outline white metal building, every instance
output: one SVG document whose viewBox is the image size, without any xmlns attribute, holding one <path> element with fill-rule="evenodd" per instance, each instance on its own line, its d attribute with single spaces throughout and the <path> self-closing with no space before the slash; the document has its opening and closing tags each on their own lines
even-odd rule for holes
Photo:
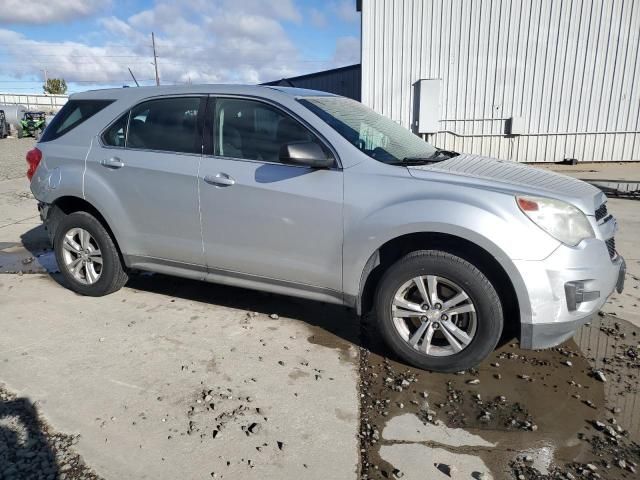
<svg viewBox="0 0 640 480">
<path fill-rule="evenodd" d="M 427 133 L 431 142 L 442 148 L 526 162 L 549 162 L 572 158 L 582 161 L 640 161 L 640 0 L 360 0 L 358 6 L 362 13 L 362 102 L 419 133 Z M 416 83 L 424 78 L 438 81 Z"/>
</svg>

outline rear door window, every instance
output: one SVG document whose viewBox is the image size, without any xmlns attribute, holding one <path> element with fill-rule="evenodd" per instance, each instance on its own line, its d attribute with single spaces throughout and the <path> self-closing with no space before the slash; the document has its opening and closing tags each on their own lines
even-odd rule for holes
<svg viewBox="0 0 640 480">
<path fill-rule="evenodd" d="M 137 105 L 131 112 L 126 141 L 126 148 L 189 153 L 201 153 L 202 145 L 202 138 L 198 123 L 198 117 L 201 101 L 200 97 L 176 97 L 152 100 Z"/>
<path fill-rule="evenodd" d="M 75 128 L 113 102 L 113 100 L 69 100 L 55 116 L 45 130 L 40 140 L 42 142 L 50 141 L 56 139 Z"/>
</svg>

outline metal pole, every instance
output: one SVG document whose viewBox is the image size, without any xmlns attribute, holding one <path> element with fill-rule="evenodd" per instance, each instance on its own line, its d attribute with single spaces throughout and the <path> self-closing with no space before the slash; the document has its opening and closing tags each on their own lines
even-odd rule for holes
<svg viewBox="0 0 640 480">
<path fill-rule="evenodd" d="M 130 68 L 128 66 L 128 69 L 137 87 L 139 87 L 139 84 Z"/>
<path fill-rule="evenodd" d="M 155 41 L 154 32 L 152 32 L 152 42 L 154 61 L 155 75 L 156 81 L 156 85 L 159 87 L 160 83 L 158 72 L 157 56 L 156 54 Z"/>
</svg>

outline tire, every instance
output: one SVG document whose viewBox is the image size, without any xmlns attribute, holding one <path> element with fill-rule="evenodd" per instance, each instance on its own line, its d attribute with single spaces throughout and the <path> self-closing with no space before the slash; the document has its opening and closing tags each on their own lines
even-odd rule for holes
<svg viewBox="0 0 640 480">
<path fill-rule="evenodd" d="M 110 235 L 101 223 L 92 215 L 86 212 L 75 212 L 63 217 L 57 226 L 54 241 L 54 249 L 59 268 L 69 289 L 82 295 L 91 296 L 102 296 L 115 292 L 124 286 L 128 280 L 128 276 L 114 242 Z M 80 236 L 82 231 L 87 232 L 89 236 L 83 252 L 79 256 L 65 239 L 75 233 L 72 239 L 75 245 L 82 247 Z M 81 267 L 75 276 L 71 269 L 68 261 L 86 258 L 88 263 Z M 98 257 L 102 263 L 98 263 Z"/>
<path fill-rule="evenodd" d="M 17 137 L 19 138 L 23 138 L 24 134 L 22 130 L 23 129 L 18 129 L 17 133 Z"/>
<path fill-rule="evenodd" d="M 383 275 L 377 287 L 375 298 L 375 315 L 377 328 L 390 349 L 405 362 L 422 369 L 443 372 L 455 372 L 475 367 L 494 350 L 501 336 L 504 321 L 501 301 L 494 287 L 485 275 L 471 263 L 447 252 L 436 250 L 423 250 L 408 254 L 390 267 Z M 421 305 L 416 304 L 425 294 L 428 300 Z M 421 313 L 416 315 L 413 310 L 405 310 L 418 306 Z M 431 292 L 436 290 L 436 301 L 432 303 Z M 421 278 L 424 289 L 420 290 L 417 283 Z M 415 346 L 409 342 L 417 339 Z M 447 304 L 447 300 L 458 303 Z M 422 328 L 425 334 L 418 332 Z"/>
</svg>

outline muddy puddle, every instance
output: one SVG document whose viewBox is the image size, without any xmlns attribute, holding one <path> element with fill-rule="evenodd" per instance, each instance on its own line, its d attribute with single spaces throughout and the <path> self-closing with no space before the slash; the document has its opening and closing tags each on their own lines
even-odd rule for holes
<svg viewBox="0 0 640 480">
<path fill-rule="evenodd" d="M 639 330 L 628 323 L 613 317 L 599 317 L 594 322 L 580 330 L 574 339 L 554 349 L 541 351 L 521 351 L 515 341 L 503 344 L 477 369 L 455 374 L 428 373 L 385 358 L 386 350 L 365 332 L 365 341 L 371 348 L 361 352 L 361 428 L 362 478 L 513 478 L 524 480 L 539 478 L 636 478 L 640 453 L 640 394 Z"/>
<path fill-rule="evenodd" d="M 0 243 L 0 273 L 55 273 L 59 271 L 54 252 L 49 248 L 44 247 L 36 249 L 27 249 L 22 243 L 12 242 Z"/>
</svg>

